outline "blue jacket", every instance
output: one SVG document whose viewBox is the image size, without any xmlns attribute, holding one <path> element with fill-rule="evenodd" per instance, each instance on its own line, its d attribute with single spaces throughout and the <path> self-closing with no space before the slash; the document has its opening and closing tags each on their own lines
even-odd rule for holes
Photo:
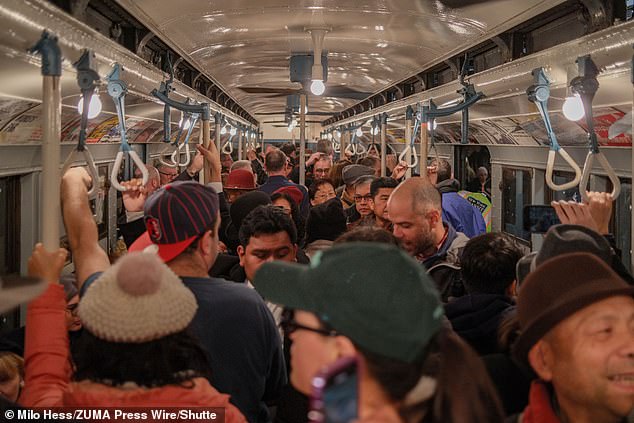
<svg viewBox="0 0 634 423">
<path fill-rule="evenodd" d="M 308 217 L 309 207 L 309 198 L 308 191 L 305 186 L 294 183 L 283 176 L 278 175 L 274 176 L 269 176 L 268 180 L 263 184 L 258 187 L 258 190 L 266 193 L 270 195 L 279 189 L 285 187 L 290 186 L 294 186 L 298 188 L 302 191 L 303 195 L 302 203 L 300 205 L 300 212 L 304 217 Z"/>
<path fill-rule="evenodd" d="M 438 189 L 442 195 L 442 217 L 443 221 L 449 223 L 459 232 L 463 233 L 470 238 L 486 233 L 486 224 L 481 213 L 475 208 L 465 199 L 458 194 L 459 184 L 455 179 L 448 179 L 437 184 Z"/>
</svg>

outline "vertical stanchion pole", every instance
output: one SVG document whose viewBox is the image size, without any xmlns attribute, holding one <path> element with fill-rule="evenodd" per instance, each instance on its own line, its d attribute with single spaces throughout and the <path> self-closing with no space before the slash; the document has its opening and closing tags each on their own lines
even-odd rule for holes
<svg viewBox="0 0 634 423">
<path fill-rule="evenodd" d="M 220 114 L 221 113 L 216 113 L 215 116 L 215 140 L 216 146 L 219 152 L 220 152 L 221 146 L 220 131 L 221 133 L 221 124 L 222 118 Z"/>
<path fill-rule="evenodd" d="M 299 172 L 300 170 L 299 179 L 299 185 L 305 185 L 305 171 L 306 173 L 305 164 L 306 130 L 305 126 L 306 122 L 305 116 L 306 104 L 307 100 L 306 98 L 306 94 L 301 94 L 300 97 L 300 151 Z"/>
<path fill-rule="evenodd" d="M 380 117 L 379 121 L 380 123 L 380 129 L 381 133 L 380 137 L 381 149 L 381 176 L 384 177 L 387 175 L 387 164 L 386 160 L 387 152 L 387 147 L 386 143 L 387 135 L 386 133 L 387 129 L 387 114 L 383 113 Z"/>
<path fill-rule="evenodd" d="M 243 156 L 243 148 L 244 132 L 243 128 L 240 128 L 238 134 L 238 160 L 242 160 Z"/>
<path fill-rule="evenodd" d="M 412 130 L 412 121 L 410 118 L 406 118 L 405 135 L 405 148 L 408 148 L 411 140 Z M 415 154 L 417 153 L 415 151 L 411 151 L 406 155 L 405 160 L 408 165 L 411 165 L 412 161 L 412 153 Z M 412 175 L 412 169 L 408 168 L 406 172 L 406 178 L 410 178 Z"/>
<path fill-rule="evenodd" d="M 432 124 L 429 122 L 421 122 L 420 129 L 421 136 L 420 137 L 420 147 L 419 168 L 420 176 L 427 179 L 427 163 L 429 138 L 428 125 Z M 413 154 L 416 154 L 415 150 Z"/>
<path fill-rule="evenodd" d="M 60 171 L 61 139 L 61 89 L 60 85 L 61 67 L 61 54 L 56 37 L 44 31 L 39 42 L 29 51 L 41 54 L 42 59 L 41 70 L 43 77 L 43 138 L 41 154 L 42 160 L 41 189 L 41 219 L 42 241 L 45 248 L 50 251 L 58 250 L 60 243 L 60 237 L 59 228 L 61 215 L 60 202 L 60 183 L 61 175 Z M 100 181 L 93 181 L 95 185 Z M 88 103 L 83 106 L 88 108 Z"/>
<path fill-rule="evenodd" d="M 339 130 L 340 136 L 340 159 L 346 160 L 346 156 L 345 151 L 348 144 L 347 137 L 348 131 L 344 128 L 343 128 Z"/>
<path fill-rule="evenodd" d="M 204 110 L 201 116 L 202 120 L 202 141 L 204 148 L 208 149 L 210 145 L 211 141 L 210 136 L 210 120 L 211 116 L 210 113 L 209 104 L 204 103 L 200 105 L 203 106 Z M 210 182 L 207 177 L 209 170 L 209 166 L 206 160 L 204 160 L 204 183 L 208 183 Z M 219 140 L 219 124 L 220 120 L 216 118 L 215 120 L 216 138 L 216 145 L 218 146 Z"/>
</svg>

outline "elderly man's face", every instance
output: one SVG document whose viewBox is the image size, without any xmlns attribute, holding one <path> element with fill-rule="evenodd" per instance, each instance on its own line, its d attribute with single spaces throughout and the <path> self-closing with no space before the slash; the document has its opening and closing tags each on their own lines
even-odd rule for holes
<svg viewBox="0 0 634 423">
<path fill-rule="evenodd" d="M 530 351 L 529 360 L 541 378 L 552 383 L 555 388 L 557 399 L 563 411 L 569 415 L 571 410 L 587 409 L 593 421 L 616 421 L 629 414 L 634 407 L 634 299 L 626 296 L 607 298 L 577 312 L 559 324 Z"/>
<path fill-rule="evenodd" d="M 177 168 L 174 168 L 166 166 L 162 166 L 158 168 L 158 169 L 160 176 L 160 182 L 161 186 L 165 185 L 173 181 L 179 174 Z"/>
<path fill-rule="evenodd" d="M 330 158 L 325 157 L 315 162 L 313 170 L 314 178 L 315 180 L 327 178 L 330 172 L 332 165 Z"/>
</svg>

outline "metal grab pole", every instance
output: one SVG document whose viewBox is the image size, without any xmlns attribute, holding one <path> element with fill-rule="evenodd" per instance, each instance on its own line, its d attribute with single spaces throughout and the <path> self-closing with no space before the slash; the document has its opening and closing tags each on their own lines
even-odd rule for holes
<svg viewBox="0 0 634 423">
<path fill-rule="evenodd" d="M 210 143 L 210 118 L 209 107 L 208 103 L 203 105 L 206 106 L 206 113 L 202 113 L 202 143 L 205 149 L 209 149 Z M 204 184 L 211 182 L 212 181 L 207 180 L 209 172 L 209 165 L 207 161 L 208 160 L 204 160 Z M 219 146 L 219 119 L 216 119 L 216 145 Z M 217 152 L 220 151 L 218 146 Z"/>
<path fill-rule="evenodd" d="M 381 176 L 383 177 L 387 176 L 387 163 L 386 159 L 387 153 L 386 137 L 387 123 L 387 116 L 385 113 L 379 118 L 381 135 L 380 137 L 381 153 L 380 152 L 381 158 Z"/>
<path fill-rule="evenodd" d="M 221 145 L 221 121 L 222 119 L 220 113 L 216 113 L 215 116 L 215 141 L 217 149 L 220 153 Z"/>
<path fill-rule="evenodd" d="M 347 146 L 346 143 L 346 136 L 347 132 L 343 129 L 337 129 L 337 130 L 340 135 L 339 139 L 340 149 L 339 147 L 340 153 L 340 160 L 344 160 L 346 159 L 345 150 Z"/>
<path fill-rule="evenodd" d="M 243 154 L 243 148 L 244 130 L 242 129 L 240 129 L 238 133 L 238 160 L 242 160 Z"/>
<path fill-rule="evenodd" d="M 428 126 L 434 123 L 426 122 L 422 122 L 420 129 L 421 134 L 420 143 L 420 149 L 419 168 L 420 176 L 427 179 L 427 160 L 429 148 L 429 137 Z"/>
<path fill-rule="evenodd" d="M 306 98 L 306 94 L 301 94 L 300 97 L 300 144 L 299 179 L 299 185 L 305 185 L 305 175 L 306 169 L 305 170 L 306 163 L 305 155 L 306 139 L 306 130 L 305 126 L 306 122 L 305 116 L 306 104 L 307 100 Z"/>
<path fill-rule="evenodd" d="M 40 40 L 30 51 L 40 53 L 42 57 L 41 71 L 43 76 L 43 123 L 41 192 L 42 192 L 40 209 L 42 218 L 41 222 L 42 240 L 44 247 L 49 251 L 56 251 L 60 245 L 60 235 L 59 230 L 61 214 L 60 201 L 60 180 L 61 174 L 60 170 L 61 138 L 61 89 L 60 85 L 61 67 L 61 52 L 57 43 L 57 38 L 44 31 Z M 100 181 L 93 181 L 94 185 Z M 88 108 L 88 103 L 83 106 Z"/>
<path fill-rule="evenodd" d="M 410 119 L 406 119 L 405 134 L 405 142 L 406 144 L 404 148 L 409 148 L 409 144 L 411 139 L 412 127 L 412 120 Z M 411 151 L 406 155 L 405 160 L 409 167 L 410 164 L 411 166 L 412 160 L 411 155 L 412 151 Z M 412 175 L 412 170 L 413 169 L 409 168 L 406 172 L 406 178 L 410 178 Z M 412 152 L 415 154 L 415 151 Z"/>
</svg>

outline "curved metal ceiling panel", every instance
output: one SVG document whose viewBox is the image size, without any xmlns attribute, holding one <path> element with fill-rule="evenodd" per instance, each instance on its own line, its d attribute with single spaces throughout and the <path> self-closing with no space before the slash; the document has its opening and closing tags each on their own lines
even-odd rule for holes
<svg viewBox="0 0 634 423">
<path fill-rule="evenodd" d="M 383 0 L 309 0 L 295 1 L 272 0 L 255 2 L 247 0 L 225 0 L 204 2 L 196 0 L 164 1 L 148 0 L 117 0 L 129 11 L 217 81 L 252 114 L 276 112 L 284 109 L 286 98 L 269 94 L 248 94 L 238 87 L 258 87 L 287 89 L 300 88 L 300 84 L 289 82 L 289 58 L 294 53 L 306 53 L 312 50 L 310 36 L 304 28 L 318 26 L 331 28 L 324 41 L 324 49 L 328 54 L 329 75 L 327 85 L 342 85 L 360 92 L 375 93 L 387 87 L 559 4 L 562 0 L 494 0 L 458 9 L 446 8 L 441 1 Z M 315 111 L 337 112 L 356 103 L 359 99 L 339 98 L 319 98 L 311 96 L 309 102 Z"/>
</svg>

